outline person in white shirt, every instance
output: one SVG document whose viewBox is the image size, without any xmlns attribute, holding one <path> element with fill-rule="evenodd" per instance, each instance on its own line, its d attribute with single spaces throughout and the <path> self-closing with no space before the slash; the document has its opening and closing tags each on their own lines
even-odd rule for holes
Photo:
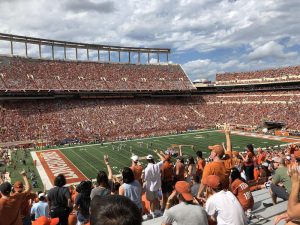
<svg viewBox="0 0 300 225">
<path fill-rule="evenodd" d="M 50 217 L 49 216 L 49 211 L 48 204 L 46 200 L 46 197 L 44 193 L 40 193 L 38 196 L 39 200 L 40 201 L 34 204 L 33 205 L 31 209 L 31 214 L 35 216 L 35 219 L 37 219 L 42 216 Z"/>
<path fill-rule="evenodd" d="M 152 155 L 148 155 L 146 158 L 148 163 L 147 167 L 145 169 L 145 176 L 144 176 L 146 192 L 146 198 L 150 203 L 150 212 L 152 216 L 152 217 L 156 217 L 160 215 L 162 215 L 161 214 L 158 207 L 159 207 L 159 199 L 158 192 L 161 187 L 161 181 L 160 170 L 163 164 L 164 160 L 164 156 L 156 151 L 154 152 L 160 157 L 161 161 L 157 163 L 154 162 L 154 159 Z"/>
<path fill-rule="evenodd" d="M 214 175 L 209 175 L 205 181 L 205 183 L 207 186 L 207 191 L 213 194 L 208 198 L 206 202 L 205 209 L 208 215 L 208 219 L 212 221 L 217 221 L 217 225 L 246 225 L 247 221 L 246 216 L 241 205 L 238 200 L 231 191 L 223 190 L 222 185 L 218 176 Z"/>
</svg>

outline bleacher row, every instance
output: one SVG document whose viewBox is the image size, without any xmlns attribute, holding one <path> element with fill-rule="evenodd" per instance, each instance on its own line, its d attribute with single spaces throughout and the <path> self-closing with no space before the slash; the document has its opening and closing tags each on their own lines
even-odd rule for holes
<svg viewBox="0 0 300 225">
<path fill-rule="evenodd" d="M 69 138 L 78 138 L 85 142 L 100 138 L 107 140 L 113 140 L 126 138 L 141 137 L 152 135 L 161 135 L 188 129 L 195 129 L 212 127 L 216 124 L 246 124 L 254 126 L 261 124 L 264 120 L 271 121 L 279 121 L 285 123 L 288 130 L 300 130 L 299 97 L 299 91 L 289 92 L 280 92 L 275 95 L 271 93 L 261 97 L 261 93 L 253 93 L 253 96 L 233 95 L 226 94 L 204 95 L 199 97 L 171 98 L 148 98 L 118 99 L 64 99 L 42 100 L 4 101 L 0 102 L 0 142 L 27 140 L 46 139 L 50 142 L 54 142 Z"/>
<path fill-rule="evenodd" d="M 296 81 L 300 81 L 300 66 L 293 66 L 281 68 L 274 69 L 270 69 L 258 71 L 228 73 L 216 74 L 216 85 L 221 85 L 244 84 L 251 84 L 268 83 L 285 82 Z"/>
<path fill-rule="evenodd" d="M 70 91 L 74 90 L 77 91 L 85 90 L 94 91 L 116 91 L 129 90 L 133 91 L 140 90 L 188 90 L 195 89 L 180 66 L 181 65 L 144 65 L 113 63 L 80 62 L 72 61 L 57 61 L 45 60 L 29 59 L 18 57 L 10 57 L 0 56 L 0 90 L 8 91 L 47 90 L 61 91 L 59 90 Z"/>
</svg>

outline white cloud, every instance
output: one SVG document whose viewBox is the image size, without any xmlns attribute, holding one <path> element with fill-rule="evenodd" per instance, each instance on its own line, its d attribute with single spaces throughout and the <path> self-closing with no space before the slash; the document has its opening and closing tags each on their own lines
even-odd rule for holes
<svg viewBox="0 0 300 225">
<path fill-rule="evenodd" d="M 277 43 L 273 41 L 270 41 L 263 45 L 258 47 L 251 52 L 250 53 L 248 56 L 250 60 L 257 60 L 268 57 L 275 58 L 280 58 L 278 59 L 295 57 L 297 56 L 297 52 L 291 52 L 285 53 L 284 50 L 284 46 Z"/>
</svg>

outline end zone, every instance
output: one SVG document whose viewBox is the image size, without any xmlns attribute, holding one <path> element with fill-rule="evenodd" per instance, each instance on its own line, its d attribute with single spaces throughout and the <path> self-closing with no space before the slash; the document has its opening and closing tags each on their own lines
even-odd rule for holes
<svg viewBox="0 0 300 225">
<path fill-rule="evenodd" d="M 68 186 L 70 184 L 77 183 L 83 180 L 86 180 L 87 178 L 67 157 L 58 150 L 48 150 L 42 151 L 31 152 L 32 158 L 37 161 L 36 167 L 43 182 L 47 190 L 54 186 L 54 181 L 55 177 L 59 174 L 64 174 L 66 178 Z"/>
</svg>

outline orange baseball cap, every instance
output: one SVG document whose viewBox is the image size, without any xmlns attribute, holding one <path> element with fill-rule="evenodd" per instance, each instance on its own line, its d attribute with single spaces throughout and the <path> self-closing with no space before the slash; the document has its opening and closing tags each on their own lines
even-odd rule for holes
<svg viewBox="0 0 300 225">
<path fill-rule="evenodd" d="M 191 193 L 190 184 L 188 182 L 184 181 L 180 181 L 176 182 L 175 186 L 175 190 L 182 195 L 185 200 L 188 201 L 192 201 L 193 199 L 193 195 Z"/>
<path fill-rule="evenodd" d="M 59 222 L 59 218 L 54 218 L 50 219 L 45 216 L 42 216 L 40 217 L 34 221 L 32 221 L 32 225 L 57 225 Z"/>
<path fill-rule="evenodd" d="M 210 175 L 206 177 L 207 178 L 203 180 L 203 184 L 207 185 L 207 186 L 212 188 L 215 189 L 219 188 L 221 185 L 221 181 L 219 176 L 215 175 Z"/>
<path fill-rule="evenodd" d="M 216 145 L 212 146 L 208 146 L 208 149 L 215 152 L 218 156 L 223 156 L 224 154 L 224 150 L 223 146 L 219 145 Z"/>
</svg>

